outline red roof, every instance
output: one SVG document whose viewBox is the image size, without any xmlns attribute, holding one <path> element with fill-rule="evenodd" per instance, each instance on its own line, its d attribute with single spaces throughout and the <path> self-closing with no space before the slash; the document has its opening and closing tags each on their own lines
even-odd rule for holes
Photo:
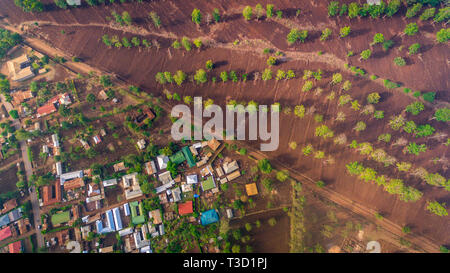
<svg viewBox="0 0 450 273">
<path fill-rule="evenodd" d="M 54 204 L 61 201 L 61 187 L 59 181 L 55 181 L 54 183 L 49 185 L 43 186 L 42 191 L 43 189 L 43 206 L 46 206 Z"/>
<path fill-rule="evenodd" d="M 52 103 L 48 103 L 38 108 L 37 111 L 38 115 L 42 116 L 47 115 L 56 111 L 56 108 L 54 104 Z"/>
<path fill-rule="evenodd" d="M 16 242 L 9 244 L 9 253 L 21 253 L 21 250 L 22 246 L 21 241 L 16 241 Z"/>
<path fill-rule="evenodd" d="M 185 215 L 193 213 L 193 205 L 192 201 L 187 201 L 187 202 L 179 204 L 178 207 L 178 211 L 180 215 Z"/>
<path fill-rule="evenodd" d="M 13 235 L 12 234 L 10 227 L 9 226 L 5 228 L 0 230 L 0 241 L 5 239 Z"/>
</svg>

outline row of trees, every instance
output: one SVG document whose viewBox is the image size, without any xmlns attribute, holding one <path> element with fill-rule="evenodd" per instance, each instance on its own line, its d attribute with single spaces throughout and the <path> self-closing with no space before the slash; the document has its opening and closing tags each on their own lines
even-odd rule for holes
<svg viewBox="0 0 450 273">
<path fill-rule="evenodd" d="M 151 43 L 146 39 L 141 39 L 137 37 L 131 37 L 133 38 L 129 39 L 126 37 L 119 38 L 117 35 L 110 36 L 106 34 L 101 37 L 103 43 L 109 47 L 113 46 L 117 48 L 123 48 L 121 47 L 129 48 L 142 46 L 149 50 L 152 46 L 152 45 L 156 47 L 158 50 L 160 47 L 160 43 L 155 40 L 154 39 Z"/>
<path fill-rule="evenodd" d="M 346 16 L 350 19 L 369 16 L 372 18 L 379 18 L 382 16 L 391 17 L 397 13 L 400 9 L 402 4 L 400 0 L 390 0 L 387 4 L 381 0 L 379 5 L 369 5 L 367 2 L 361 5 L 356 2 L 352 2 L 347 5 L 346 3 L 341 4 L 337 1 L 331 1 L 328 6 L 328 16 L 332 17 L 337 16 Z M 430 8 L 424 9 L 419 18 L 422 22 L 430 19 L 434 16 L 433 21 L 436 23 L 448 20 L 449 7 L 443 7 L 436 12 L 436 8 L 432 7 Z M 407 18 L 412 18 L 418 15 L 421 10 L 422 10 L 423 4 L 428 4 L 434 6 L 444 1 L 434 0 L 429 1 L 424 1 L 421 3 L 415 3 L 407 9 L 405 16 Z"/>
<path fill-rule="evenodd" d="M 383 175 L 378 176 L 376 171 L 372 168 L 366 167 L 362 164 L 356 161 L 346 164 L 347 171 L 350 175 L 359 176 L 357 177 L 365 182 L 377 183 L 376 184 L 384 187 L 384 190 L 391 194 L 398 195 L 400 200 L 407 202 L 415 202 L 421 199 L 423 193 L 420 191 L 412 187 L 404 185 L 403 180 L 399 179 L 391 179 Z"/>
</svg>

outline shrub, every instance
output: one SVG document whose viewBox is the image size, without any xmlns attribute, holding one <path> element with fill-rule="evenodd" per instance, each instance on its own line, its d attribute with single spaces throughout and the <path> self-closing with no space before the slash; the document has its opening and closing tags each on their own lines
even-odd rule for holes
<svg viewBox="0 0 450 273">
<path fill-rule="evenodd" d="M 336 16 L 338 14 L 339 10 L 339 2 L 337 1 L 331 1 L 328 6 L 328 16 L 331 17 Z"/>
<path fill-rule="evenodd" d="M 375 104 L 379 102 L 380 97 L 379 93 L 375 92 L 371 93 L 367 96 L 367 102 L 371 104 Z"/>
<path fill-rule="evenodd" d="M 418 115 L 420 112 L 424 110 L 424 106 L 422 102 L 416 101 L 406 106 L 405 110 L 407 111 L 405 112 L 409 112 L 414 115 Z"/>
<path fill-rule="evenodd" d="M 445 29 L 444 27 L 443 29 L 439 30 L 436 34 L 436 38 L 437 42 L 442 43 L 446 43 L 450 38 L 450 28 Z"/>
<path fill-rule="evenodd" d="M 361 59 L 366 60 L 371 57 L 372 51 L 369 49 L 365 49 L 367 50 L 362 51 L 360 55 Z"/>
<path fill-rule="evenodd" d="M 434 92 L 428 92 L 422 95 L 422 96 L 424 100 L 430 102 L 434 102 L 436 93 Z"/>
<path fill-rule="evenodd" d="M 411 55 L 416 54 L 418 53 L 421 46 L 419 43 L 416 43 L 412 44 L 409 48 L 409 54 Z"/>
<path fill-rule="evenodd" d="M 404 30 L 404 33 L 409 36 L 413 36 L 413 35 L 417 34 L 418 30 L 418 27 L 416 23 L 411 23 L 407 25 Z"/>
<path fill-rule="evenodd" d="M 434 118 L 438 121 L 446 122 L 450 121 L 450 108 L 440 108 L 435 111 Z"/>
<path fill-rule="evenodd" d="M 405 66 L 406 64 L 406 62 L 404 58 L 400 57 L 395 57 L 394 59 L 394 63 L 398 66 Z"/>
<path fill-rule="evenodd" d="M 351 30 L 350 26 L 344 26 L 346 27 L 342 27 L 340 30 L 340 37 L 343 38 L 349 35 L 351 31 Z"/>
</svg>

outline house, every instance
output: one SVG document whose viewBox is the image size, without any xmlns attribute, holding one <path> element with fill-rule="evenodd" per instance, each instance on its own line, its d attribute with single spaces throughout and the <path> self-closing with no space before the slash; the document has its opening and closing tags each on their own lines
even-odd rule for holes
<svg viewBox="0 0 450 273">
<path fill-rule="evenodd" d="M 129 174 L 122 177 L 123 185 L 123 186 L 125 190 L 125 195 L 126 199 L 130 199 L 138 197 L 143 195 L 143 194 L 140 188 L 139 183 L 137 179 L 137 173 L 131 173 L 133 174 Z"/>
<path fill-rule="evenodd" d="M 102 140 L 100 136 L 99 135 L 95 135 L 93 138 L 95 144 L 100 144 L 98 143 L 102 142 Z"/>
<path fill-rule="evenodd" d="M 6 213 L 18 206 L 17 201 L 16 199 L 11 199 L 9 200 L 4 203 L 3 204 L 3 209 L 1 211 L 2 214 Z"/>
<path fill-rule="evenodd" d="M 106 131 L 104 131 L 106 130 L 102 128 L 100 131 L 100 135 L 103 136 L 103 137 L 107 135 Z"/>
<path fill-rule="evenodd" d="M 186 201 L 188 202 L 178 204 L 178 211 L 181 216 L 186 215 L 193 213 L 193 202 L 191 201 Z"/>
<path fill-rule="evenodd" d="M 43 206 L 46 206 L 61 202 L 62 196 L 61 191 L 61 187 L 60 183 L 57 182 L 59 181 L 54 181 L 52 184 L 43 186 L 42 188 L 42 192 Z"/>
<path fill-rule="evenodd" d="M 15 242 L 14 242 L 8 245 L 9 251 L 9 253 L 21 253 L 23 249 L 22 242 L 22 240 L 20 240 Z"/>
<path fill-rule="evenodd" d="M 146 247 L 150 245 L 150 241 L 145 239 L 143 232 L 142 234 L 142 229 L 138 230 L 136 230 L 133 234 L 135 244 L 136 248 L 140 249 Z"/>
<path fill-rule="evenodd" d="M 10 227 L 8 225 L 6 228 L 0 229 L 0 241 L 4 240 L 12 236 L 12 232 Z"/>
<path fill-rule="evenodd" d="M 129 168 L 125 167 L 124 162 L 120 162 L 118 163 L 113 165 L 114 171 L 117 172 L 123 171 L 128 169 Z"/>
<path fill-rule="evenodd" d="M 11 77 L 13 81 L 24 81 L 33 77 L 34 77 L 34 74 L 30 66 L 30 62 L 29 59 L 26 54 L 24 54 L 19 57 L 7 62 L 7 64 Z"/>
<path fill-rule="evenodd" d="M 193 191 L 193 188 L 191 184 L 187 184 L 184 182 L 182 182 L 181 186 L 182 192 L 189 192 Z"/>
<path fill-rule="evenodd" d="M 54 134 L 50 137 L 52 138 L 52 142 L 54 147 L 59 147 L 59 143 L 58 136 L 57 134 Z"/>
<path fill-rule="evenodd" d="M 170 191 L 172 192 L 172 196 L 174 198 L 170 201 L 177 202 L 181 201 L 182 197 L 181 199 L 181 191 L 180 187 L 177 187 L 171 190 L 168 190 L 168 192 Z"/>
<path fill-rule="evenodd" d="M 119 234 L 121 237 L 126 236 L 133 233 L 133 227 L 128 227 L 130 228 L 126 228 L 119 231 Z"/>
<path fill-rule="evenodd" d="M 1 216 L 0 217 L 0 228 L 9 224 L 10 222 L 10 220 L 8 214 L 6 214 Z"/>
<path fill-rule="evenodd" d="M 231 181 L 240 176 L 241 174 L 239 170 L 236 170 L 236 171 L 230 174 L 226 177 L 228 181 Z"/>
<path fill-rule="evenodd" d="M 81 229 L 82 237 L 85 241 L 88 238 L 89 234 L 91 231 L 91 226 L 89 225 L 85 225 L 87 226 L 82 226 Z"/>
<path fill-rule="evenodd" d="M 130 207 L 128 203 L 126 203 L 123 205 L 124 211 L 125 216 L 129 216 L 131 212 L 130 209 Z"/>
<path fill-rule="evenodd" d="M 221 184 L 227 183 L 228 181 L 227 177 L 223 177 L 225 178 L 221 178 L 220 181 Z"/>
<path fill-rule="evenodd" d="M 108 227 L 112 230 L 110 231 L 115 231 L 116 229 L 114 218 L 114 216 L 112 210 L 110 209 L 111 210 L 107 210 L 105 214 L 107 219 Z"/>
<path fill-rule="evenodd" d="M 234 214 L 233 216 L 233 212 L 231 208 L 227 208 L 226 211 L 228 219 L 229 219 L 233 218 Z"/>
<path fill-rule="evenodd" d="M 108 98 L 107 94 L 106 94 L 105 90 L 101 90 L 98 95 L 100 99 L 105 100 L 109 99 Z"/>
<path fill-rule="evenodd" d="M 216 168 L 216 172 L 218 176 L 219 177 L 220 177 L 224 175 L 224 173 L 221 166 L 219 166 Z"/>
<path fill-rule="evenodd" d="M 220 145 L 220 142 L 213 137 L 213 138 L 208 141 L 207 143 L 208 147 L 212 149 L 214 151 L 216 151 Z"/>
<path fill-rule="evenodd" d="M 64 188 L 65 191 L 77 189 L 85 186 L 84 180 L 81 178 L 77 178 L 67 181 L 63 184 Z"/>
<path fill-rule="evenodd" d="M 29 90 L 25 91 L 18 91 L 11 94 L 12 98 L 13 98 L 13 102 L 14 106 L 18 106 L 19 105 L 23 102 L 27 101 L 29 99 L 33 98 L 33 95 L 31 91 Z"/>
<path fill-rule="evenodd" d="M 196 174 L 192 174 L 194 175 L 188 175 L 186 176 L 187 184 L 197 184 L 198 182 L 198 178 Z"/>
<path fill-rule="evenodd" d="M 84 148 L 84 149 L 88 150 L 90 147 L 90 146 L 87 141 L 83 140 L 84 139 L 79 139 L 80 142 Z"/>
<path fill-rule="evenodd" d="M 66 181 L 67 181 L 78 178 L 82 178 L 84 174 L 82 170 L 78 171 L 76 171 L 62 174 L 60 175 L 60 179 L 61 185 L 64 185 Z"/>
<path fill-rule="evenodd" d="M 158 175 L 159 180 L 164 184 L 166 184 L 172 181 L 172 179 L 170 171 L 167 171 Z"/>
<path fill-rule="evenodd" d="M 94 196 L 101 195 L 101 193 L 99 185 L 96 185 L 98 184 L 92 182 L 88 184 L 88 197 L 92 197 Z"/>
<path fill-rule="evenodd" d="M 146 121 L 147 119 L 151 121 L 155 118 L 155 115 L 150 108 L 145 108 L 142 113 L 135 117 L 134 122 L 138 124 L 139 127 L 143 125 Z"/>
<path fill-rule="evenodd" d="M 212 189 L 216 187 L 216 185 L 212 176 L 209 176 L 206 180 L 201 182 L 202 191 L 206 191 Z"/>
<path fill-rule="evenodd" d="M 257 186 L 256 188 L 256 183 L 252 183 L 250 184 L 246 184 L 245 186 L 248 197 L 249 196 L 257 195 L 258 193 Z"/>
<path fill-rule="evenodd" d="M 155 164 L 153 160 L 152 160 L 148 162 L 147 162 L 144 164 L 146 173 L 149 175 L 155 174 L 157 171 Z"/>
<path fill-rule="evenodd" d="M 182 148 L 182 153 L 183 151 L 184 156 L 186 159 L 188 164 L 191 168 L 196 166 L 196 163 L 194 158 L 191 152 L 191 151 L 188 146 L 186 146 Z"/>
<path fill-rule="evenodd" d="M 113 246 L 110 246 L 102 248 L 99 249 L 99 253 L 113 253 L 114 249 L 113 250 Z"/>
<path fill-rule="evenodd" d="M 108 187 L 110 186 L 117 185 L 117 179 L 115 178 L 107 180 L 106 180 L 102 182 L 104 187 Z"/>
<path fill-rule="evenodd" d="M 115 223 L 116 230 L 120 230 L 123 229 L 122 222 L 119 209 L 120 208 L 117 207 L 113 208 L 114 223 Z"/>
<path fill-rule="evenodd" d="M 158 197 L 160 201 L 161 204 L 166 204 L 168 203 L 167 194 L 164 192 L 163 192 L 159 194 Z"/>
<path fill-rule="evenodd" d="M 200 174 L 201 172 L 202 177 L 204 177 L 210 175 L 212 176 L 213 175 L 212 170 L 212 169 L 211 165 L 206 166 L 205 168 L 201 169 Z"/>
<path fill-rule="evenodd" d="M 236 160 L 234 160 L 232 161 L 227 163 L 227 162 L 223 164 L 223 169 L 226 175 L 227 174 L 228 174 L 234 171 L 239 169 L 239 168 L 238 164 Z"/>
<path fill-rule="evenodd" d="M 155 189 L 156 193 L 159 194 L 164 191 L 165 191 L 173 186 L 174 186 L 175 182 L 172 180 L 168 183 L 164 184 L 160 186 Z"/>
<path fill-rule="evenodd" d="M 169 162 L 169 157 L 165 155 L 158 155 L 157 157 L 157 161 L 159 169 L 160 170 L 162 170 L 166 168 L 167 166 L 168 160 Z"/>
<path fill-rule="evenodd" d="M 137 141 L 137 145 L 140 150 L 141 150 L 145 149 L 146 143 L 147 142 L 143 139 L 139 139 L 141 140 Z"/>
<path fill-rule="evenodd" d="M 9 212 L 8 215 L 10 222 L 12 223 L 20 219 L 21 217 L 22 219 L 22 210 L 19 206 L 19 208 L 17 208 Z"/>
<path fill-rule="evenodd" d="M 48 154 L 49 153 L 49 149 L 47 145 L 44 144 L 42 147 L 42 149 L 43 153 L 47 153 Z"/>
<path fill-rule="evenodd" d="M 169 160 L 175 164 L 178 165 L 182 163 L 186 160 L 184 155 L 182 151 L 178 151 L 178 152 L 169 157 Z"/>
<path fill-rule="evenodd" d="M 70 6 L 80 6 L 81 4 L 81 0 L 66 0 L 66 3 Z"/>
<path fill-rule="evenodd" d="M 61 175 L 62 173 L 62 163 L 60 162 L 56 162 L 55 165 L 56 171 L 56 175 L 57 177 Z"/>
<path fill-rule="evenodd" d="M 206 211 L 201 214 L 201 224 L 205 226 L 219 221 L 219 216 L 216 210 L 212 209 L 207 211 Z"/>
<path fill-rule="evenodd" d="M 145 217 L 143 213 L 143 205 L 137 201 L 133 201 L 135 202 L 130 202 L 131 213 L 132 223 L 136 225 L 137 225 L 141 224 L 145 222 Z"/>
<path fill-rule="evenodd" d="M 162 223 L 161 213 L 159 209 L 155 209 L 157 210 L 150 211 L 149 214 L 149 218 L 153 219 L 153 224 L 157 225 Z"/>
<path fill-rule="evenodd" d="M 37 116 L 38 118 L 41 117 L 48 115 L 57 111 L 55 105 L 50 103 L 51 104 L 46 104 L 42 106 L 37 109 Z"/>
</svg>

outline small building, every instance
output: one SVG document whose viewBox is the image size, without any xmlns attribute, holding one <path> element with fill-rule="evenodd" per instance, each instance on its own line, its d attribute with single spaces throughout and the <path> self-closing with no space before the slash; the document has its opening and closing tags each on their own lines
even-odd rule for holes
<svg viewBox="0 0 450 273">
<path fill-rule="evenodd" d="M 125 216 L 129 216 L 131 212 L 130 209 L 130 207 L 128 203 L 126 203 L 123 205 L 124 211 Z"/>
<path fill-rule="evenodd" d="M 249 196 L 257 195 L 258 193 L 258 192 L 257 188 L 256 183 L 252 183 L 250 184 L 246 184 L 245 186 L 248 197 Z"/>
<path fill-rule="evenodd" d="M 99 135 L 95 135 L 93 138 L 95 144 L 98 144 L 102 142 L 102 140 L 100 136 Z"/>
<path fill-rule="evenodd" d="M 57 178 L 58 177 L 62 174 L 62 164 L 61 162 L 57 162 L 55 164 Z"/>
<path fill-rule="evenodd" d="M 30 66 L 30 62 L 28 57 L 25 53 L 19 57 L 7 62 L 7 65 L 13 81 L 20 81 L 18 82 L 24 81 L 33 77 L 34 77 L 34 74 Z"/>
<path fill-rule="evenodd" d="M 239 168 L 238 164 L 236 160 L 234 160 L 228 163 L 224 163 L 223 165 L 223 169 L 226 175 L 227 174 L 228 174 L 234 171 L 239 169 Z"/>
<path fill-rule="evenodd" d="M 41 117 L 48 115 L 57 111 L 57 110 L 54 104 L 50 103 L 42 106 L 37 109 L 37 116 L 38 118 Z"/>
<path fill-rule="evenodd" d="M 139 139 L 141 140 L 137 141 L 137 145 L 140 150 L 141 150 L 145 149 L 146 145 L 146 141 L 143 139 Z"/>
<path fill-rule="evenodd" d="M 123 229 L 122 222 L 119 209 L 120 208 L 116 207 L 114 208 L 113 208 L 114 224 L 115 222 L 116 230 L 118 231 L 122 229 Z"/>
<path fill-rule="evenodd" d="M 196 174 L 191 174 L 193 175 L 188 175 L 186 176 L 186 180 L 187 184 L 197 184 L 198 182 L 198 178 Z"/>
<path fill-rule="evenodd" d="M 43 206 L 46 206 L 54 204 L 60 202 L 62 197 L 61 191 L 61 187 L 60 183 L 57 182 L 59 181 L 54 181 L 52 184 L 43 186 L 42 188 L 42 192 Z"/>
<path fill-rule="evenodd" d="M 169 162 L 169 157 L 165 155 L 158 155 L 157 157 L 157 161 L 159 169 L 160 170 L 162 170 L 166 168 L 167 166 L 168 160 Z"/>
<path fill-rule="evenodd" d="M 66 0 L 66 3 L 70 6 L 80 6 L 81 4 L 81 0 Z"/>
<path fill-rule="evenodd" d="M 158 175 L 159 180 L 164 184 L 166 184 L 172 181 L 172 179 L 170 171 L 167 171 Z"/>
<path fill-rule="evenodd" d="M 8 245 L 9 253 L 21 253 L 23 251 L 22 240 L 21 240 L 11 243 Z"/>
<path fill-rule="evenodd" d="M 12 236 L 12 232 L 10 226 L 5 227 L 7 228 L 0 229 L 0 241 L 4 240 Z"/>
<path fill-rule="evenodd" d="M 128 203 L 130 204 L 132 223 L 136 225 L 137 225 L 141 224 L 145 222 L 145 217 L 143 213 L 143 205 L 137 201 L 136 201 Z"/>
<path fill-rule="evenodd" d="M 123 171 L 128 169 L 129 168 L 125 167 L 124 162 L 120 162 L 113 165 L 113 167 L 115 172 L 118 172 Z"/>
<path fill-rule="evenodd" d="M 184 155 L 182 151 L 178 151 L 178 152 L 174 154 L 169 157 L 169 160 L 175 164 L 178 165 L 182 163 L 186 160 Z"/>
<path fill-rule="evenodd" d="M 117 185 L 117 179 L 115 178 L 111 178 L 113 179 L 109 179 L 102 182 L 104 187 L 108 187 L 110 186 Z"/>
<path fill-rule="evenodd" d="M 149 214 L 149 218 L 153 219 L 153 224 L 157 225 L 162 223 L 161 213 L 159 209 L 155 209 L 157 210 L 150 211 Z"/>
<path fill-rule="evenodd" d="M 230 174 L 226 177 L 228 181 L 231 181 L 235 179 L 241 175 L 240 171 L 238 170 L 234 171 L 234 172 Z"/>
<path fill-rule="evenodd" d="M 80 171 L 77 171 L 66 173 L 60 175 L 60 179 L 61 185 L 64 185 L 65 182 L 69 180 L 71 180 L 77 178 L 81 178 L 85 175 L 84 174 L 82 170 L 78 170 Z"/>
<path fill-rule="evenodd" d="M 182 148 L 182 153 L 183 151 L 184 156 L 186 159 L 188 164 L 191 168 L 196 166 L 196 163 L 194 158 L 188 146 L 186 146 Z"/>
<path fill-rule="evenodd" d="M 58 135 L 56 134 L 54 134 L 50 137 L 52 138 L 53 146 L 55 147 L 59 147 L 59 142 Z"/>
<path fill-rule="evenodd" d="M 214 137 L 207 142 L 208 147 L 212 149 L 214 151 L 216 151 L 220 145 L 220 142 L 216 139 Z"/>
<path fill-rule="evenodd" d="M 107 94 L 106 94 L 105 90 L 101 90 L 98 95 L 99 98 L 103 100 L 107 100 L 108 98 Z"/>
<path fill-rule="evenodd" d="M 178 204 L 178 212 L 181 216 L 186 215 L 193 213 L 193 203 L 192 201 L 188 201 L 183 203 Z"/>
<path fill-rule="evenodd" d="M 177 188 L 172 189 L 172 192 L 173 202 L 178 202 L 182 200 L 181 195 L 181 191 L 180 187 L 175 187 Z"/>
<path fill-rule="evenodd" d="M 223 176 L 224 174 L 224 173 L 221 166 L 219 166 L 215 169 L 218 176 L 219 177 Z"/>
<path fill-rule="evenodd" d="M 208 176 L 208 178 L 204 181 L 201 182 L 202 191 L 206 191 L 212 189 L 216 187 L 216 185 L 212 176 Z"/>
<path fill-rule="evenodd" d="M 216 210 L 212 209 L 207 211 L 206 211 L 201 214 L 201 223 L 203 226 L 211 224 L 219 221 L 219 216 Z"/>
<path fill-rule="evenodd" d="M 72 190 L 86 186 L 85 185 L 84 180 L 81 178 L 76 178 L 74 179 L 66 181 L 63 185 L 65 191 L 70 190 Z"/>
<path fill-rule="evenodd" d="M 153 160 L 152 160 L 148 162 L 147 162 L 144 164 L 146 173 L 149 175 L 155 174 L 157 171 L 155 164 Z"/>
<path fill-rule="evenodd" d="M 181 186 L 182 192 L 189 192 L 193 191 L 193 188 L 191 184 L 187 184 L 184 182 L 182 182 Z"/>
<path fill-rule="evenodd" d="M 234 217 L 233 212 L 231 208 L 227 208 L 226 211 L 228 220 L 229 219 L 230 219 Z"/>
</svg>

